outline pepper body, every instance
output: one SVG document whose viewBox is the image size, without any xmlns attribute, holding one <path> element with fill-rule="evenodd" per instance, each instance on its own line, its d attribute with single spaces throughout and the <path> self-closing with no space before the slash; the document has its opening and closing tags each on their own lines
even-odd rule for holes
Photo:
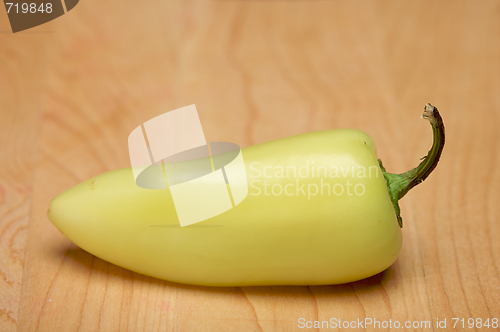
<svg viewBox="0 0 500 332">
<path fill-rule="evenodd" d="M 305 134 L 264 143 L 242 149 L 249 191 L 247 197 L 233 208 L 219 215 L 192 225 L 181 228 L 169 189 L 145 189 L 136 185 L 130 168 L 107 172 L 86 181 L 55 197 L 48 212 L 48 217 L 57 228 L 81 248 L 107 261 L 139 273 L 180 283 L 214 286 L 287 285 L 313 285 L 346 283 L 372 276 L 386 269 L 396 260 L 402 246 L 402 235 L 389 194 L 387 184 L 378 163 L 375 145 L 369 135 L 359 130 L 339 129 Z"/>
</svg>

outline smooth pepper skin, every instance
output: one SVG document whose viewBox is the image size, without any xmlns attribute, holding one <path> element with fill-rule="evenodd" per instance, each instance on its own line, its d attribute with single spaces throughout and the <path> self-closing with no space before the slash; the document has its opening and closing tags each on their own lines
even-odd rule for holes
<svg viewBox="0 0 500 332">
<path fill-rule="evenodd" d="M 169 189 L 144 189 L 136 185 L 130 168 L 111 171 L 92 178 L 57 196 L 52 200 L 48 216 L 54 225 L 74 243 L 95 256 L 130 270 L 154 277 L 180 283 L 211 286 L 294 285 L 315 285 L 347 283 L 372 276 L 388 268 L 396 260 L 402 245 L 402 235 L 389 194 L 387 184 L 378 164 L 375 144 L 369 135 L 359 130 L 341 129 L 309 133 L 268 142 L 242 149 L 249 188 L 248 196 L 240 204 L 220 215 L 186 227 L 180 227 Z M 314 183 L 318 190 L 314 196 Z M 326 183 L 330 185 L 328 193 Z"/>
</svg>

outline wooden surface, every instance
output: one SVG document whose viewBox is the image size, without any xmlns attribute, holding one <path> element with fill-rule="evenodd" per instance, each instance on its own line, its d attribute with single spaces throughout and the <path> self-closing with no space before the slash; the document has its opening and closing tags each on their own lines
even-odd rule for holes
<svg viewBox="0 0 500 332">
<path fill-rule="evenodd" d="M 0 331 L 299 331 L 298 318 L 313 321 L 375 318 L 380 321 L 432 321 L 447 319 L 447 330 L 451 330 L 452 318 L 500 318 L 500 134 L 500 1 L 492 1 L 166 1 L 82 1 L 71 12 L 54 21 L 25 32 L 11 34 L 5 11 L 0 12 Z M 401 202 L 404 239 L 402 252 L 394 265 L 381 274 L 359 282 L 336 286 L 213 288 L 182 285 L 139 275 L 100 260 L 75 246 L 52 225 L 45 215 L 51 198 L 74 185 L 100 173 L 129 165 L 127 139 L 131 130 L 144 121 L 169 110 L 196 103 L 207 139 L 233 142 L 245 146 L 310 131 L 347 127 L 362 129 L 373 137 L 387 170 L 398 173 L 415 166 L 431 145 L 431 128 L 420 116 L 426 101 L 438 106 L 445 121 L 447 142 L 440 164 L 426 182 L 412 190 Z"/>
</svg>

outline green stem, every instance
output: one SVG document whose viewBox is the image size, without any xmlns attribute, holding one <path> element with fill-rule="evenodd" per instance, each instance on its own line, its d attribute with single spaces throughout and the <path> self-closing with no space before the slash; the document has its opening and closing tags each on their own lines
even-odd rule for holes
<svg viewBox="0 0 500 332">
<path fill-rule="evenodd" d="M 400 227 L 402 227 L 402 219 L 400 213 L 400 209 L 398 202 L 408 191 L 425 180 L 435 168 L 437 165 L 445 143 L 445 131 L 442 119 L 436 107 L 433 106 L 428 103 L 424 106 L 424 111 L 422 118 L 429 120 L 433 130 L 433 143 L 432 147 L 428 153 L 417 167 L 404 173 L 396 174 L 388 173 L 383 166 L 381 161 L 379 158 L 379 163 L 387 183 L 391 200 L 393 204 Z"/>
</svg>

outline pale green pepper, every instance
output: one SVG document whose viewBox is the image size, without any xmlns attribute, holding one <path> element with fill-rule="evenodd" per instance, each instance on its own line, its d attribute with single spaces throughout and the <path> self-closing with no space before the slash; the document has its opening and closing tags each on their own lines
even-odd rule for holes
<svg viewBox="0 0 500 332">
<path fill-rule="evenodd" d="M 207 220 L 185 227 L 180 226 L 169 189 L 145 189 L 136 185 L 130 168 L 111 171 L 87 180 L 52 199 L 48 216 L 55 226 L 76 244 L 93 255 L 130 270 L 162 279 L 183 283 L 214 286 L 285 285 L 313 285 L 346 283 L 372 276 L 386 269 L 397 259 L 402 243 L 402 220 L 397 202 L 410 188 L 424 180 L 436 166 L 444 144 L 444 129 L 441 118 L 436 108 L 427 103 L 423 117 L 430 120 L 434 134 L 434 144 L 427 157 L 412 171 L 398 175 L 387 173 L 377 159 L 375 144 L 368 134 L 358 130 L 346 129 L 315 132 L 277 140 L 242 149 L 249 190 L 246 198 L 230 210 Z"/>
</svg>

